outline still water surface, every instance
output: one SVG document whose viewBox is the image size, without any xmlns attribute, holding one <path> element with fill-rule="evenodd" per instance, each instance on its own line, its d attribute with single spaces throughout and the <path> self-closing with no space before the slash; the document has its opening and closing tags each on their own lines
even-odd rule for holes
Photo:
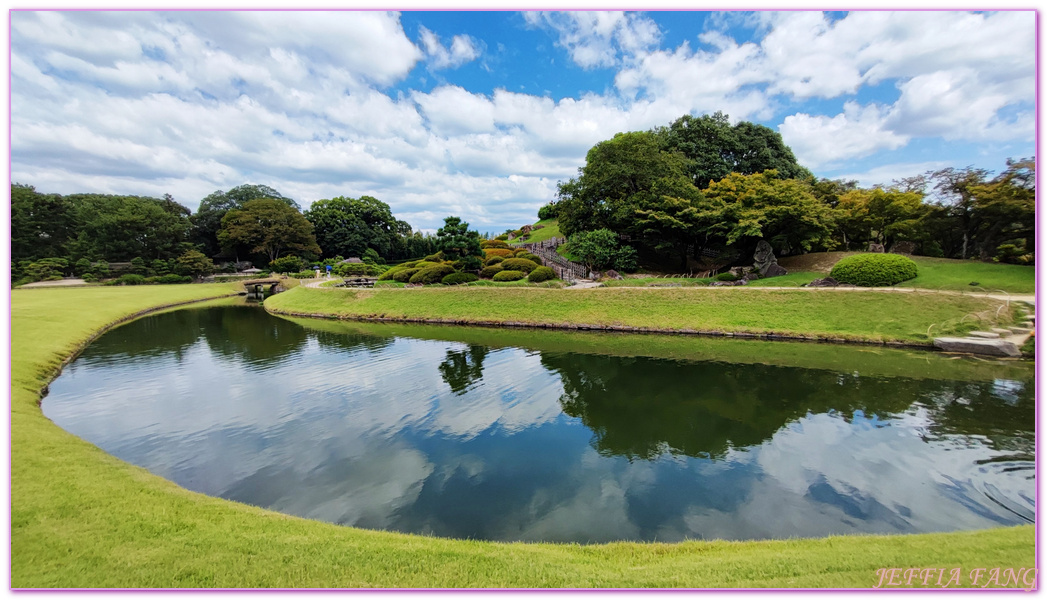
<svg viewBox="0 0 1047 600">
<path fill-rule="evenodd" d="M 249 305 L 181 310 L 142 319 L 109 332 L 94 343 L 52 384 L 42 410 L 61 427 L 124 459 L 193 490 L 291 514 L 348 525 L 464 538 L 588 542 L 616 540 L 751 539 L 838 534 L 946 531 L 1032 522 L 1034 511 L 1034 385 L 1031 365 L 951 361 L 937 355 L 814 345 L 675 337 L 351 324 L 277 318 Z"/>
</svg>

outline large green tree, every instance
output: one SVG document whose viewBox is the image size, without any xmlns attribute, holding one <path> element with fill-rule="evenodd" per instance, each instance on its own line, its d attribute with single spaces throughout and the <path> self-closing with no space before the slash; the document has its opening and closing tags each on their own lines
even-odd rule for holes
<svg viewBox="0 0 1047 600">
<path fill-rule="evenodd" d="M 449 216 L 444 219 L 444 226 L 438 229 L 435 241 L 437 249 L 442 252 L 447 260 L 457 260 L 469 257 L 483 256 L 478 232 L 469 230 L 469 223 L 462 221 L 458 216 Z"/>
<path fill-rule="evenodd" d="M 223 249 L 216 236 L 221 228 L 223 218 L 229 210 L 241 207 L 250 200 L 266 198 L 278 200 L 300 211 L 300 206 L 292 199 L 284 196 L 276 190 L 266 185 L 244 184 L 225 191 L 217 190 L 201 200 L 197 211 L 192 215 L 193 233 L 193 241 L 200 246 L 208 256 L 217 256 Z"/>
<path fill-rule="evenodd" d="M 785 179 L 810 177 L 811 173 L 799 164 L 790 148 L 785 144 L 780 134 L 765 126 L 743 121 L 731 126 L 727 115 L 717 112 L 712 115 L 694 116 L 685 114 L 667 127 L 657 130 L 667 150 L 681 153 L 687 160 L 687 172 L 696 186 L 702 189 L 732 173 L 750 175 L 774 169 L 779 177 Z"/>
<path fill-rule="evenodd" d="M 217 236 L 224 249 L 232 249 L 238 247 L 247 247 L 251 253 L 264 255 L 270 262 L 279 257 L 284 250 L 295 250 L 301 255 L 319 256 L 321 252 L 313 233 L 313 226 L 297 209 L 278 199 L 257 199 L 245 202 L 242 207 L 229 210 L 223 218 L 221 227 Z"/>
<path fill-rule="evenodd" d="M 68 200 L 57 194 L 44 194 L 37 192 L 33 186 L 15 183 L 11 187 L 11 257 L 13 261 L 29 260 L 37 258 L 66 256 L 67 246 L 75 228 L 73 209 Z"/>
<path fill-rule="evenodd" d="M 397 238 L 401 236 L 401 223 L 393 215 L 388 205 L 370 196 L 363 196 L 358 199 L 347 197 L 337 197 L 314 202 L 304 215 L 313 225 L 317 241 L 322 249 L 324 257 L 342 256 L 347 257 L 362 257 L 369 247 L 384 257 L 389 257 L 399 247 Z M 408 225 L 407 234 L 411 233 Z"/>
<path fill-rule="evenodd" d="M 709 226 L 710 234 L 721 236 L 726 244 L 738 247 L 743 256 L 750 256 L 759 239 L 766 239 L 778 255 L 818 249 L 830 249 L 835 245 L 831 235 L 833 222 L 830 208 L 818 200 L 804 182 L 793 179 L 780 179 L 774 170 L 746 176 L 735 172 L 710 186 L 704 193 L 708 201 L 704 204 L 702 217 Z"/>
<path fill-rule="evenodd" d="M 75 194 L 64 197 L 73 208 L 77 236 L 69 242 L 69 252 L 74 260 L 84 257 L 114 261 L 128 261 L 138 256 L 144 259 L 173 258 L 184 252 L 190 231 L 190 210 L 167 195 L 162 199 L 145 197 L 92 194 Z"/>
</svg>

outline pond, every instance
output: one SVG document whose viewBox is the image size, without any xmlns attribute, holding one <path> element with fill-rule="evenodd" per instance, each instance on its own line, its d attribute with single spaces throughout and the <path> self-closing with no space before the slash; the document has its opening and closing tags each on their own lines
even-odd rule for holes
<svg viewBox="0 0 1047 600">
<path fill-rule="evenodd" d="M 903 533 L 959 530 L 1027 523 L 1034 519 L 1034 377 L 1031 363 L 954 359 L 933 353 L 864 347 L 671 336 L 370 324 L 274 317 L 255 305 L 182 309 L 137 320 L 102 335 L 53 382 L 41 408 L 56 424 L 109 452 L 191 490 L 299 516 L 353 526 L 461 538 L 592 543 L 615 540 L 756 539 L 859 533 Z"/>
</svg>

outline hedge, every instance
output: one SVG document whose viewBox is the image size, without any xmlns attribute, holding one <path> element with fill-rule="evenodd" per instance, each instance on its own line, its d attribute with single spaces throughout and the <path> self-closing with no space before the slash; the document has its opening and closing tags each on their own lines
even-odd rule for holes
<svg viewBox="0 0 1047 600">
<path fill-rule="evenodd" d="M 483 278 L 492 278 L 496 274 L 504 270 L 500 264 L 489 266 L 480 271 L 480 276 Z"/>
<path fill-rule="evenodd" d="M 479 279 L 478 276 L 472 273 L 456 272 L 443 277 L 441 283 L 448 285 L 456 285 L 470 283 Z"/>
<path fill-rule="evenodd" d="M 492 266 L 502 262 L 506 258 L 499 256 L 494 256 L 486 261 L 486 266 Z"/>
<path fill-rule="evenodd" d="M 502 240 L 498 239 L 488 240 L 481 242 L 481 249 L 492 248 L 509 248 L 508 243 Z"/>
<path fill-rule="evenodd" d="M 517 281 L 526 277 L 528 274 L 522 271 L 506 270 L 502 270 L 494 275 L 492 279 L 497 282 L 502 282 Z"/>
<path fill-rule="evenodd" d="M 901 255 L 884 253 L 866 253 L 846 257 L 837 262 L 831 270 L 830 276 L 841 282 L 864 287 L 885 286 L 894 285 L 915 278 L 918 272 L 917 264 L 911 259 Z"/>
<path fill-rule="evenodd" d="M 508 248 L 487 248 L 482 250 L 484 254 L 485 259 L 490 259 L 491 257 L 498 256 L 505 258 L 511 257 L 513 254 L 513 250 Z"/>
<path fill-rule="evenodd" d="M 512 271 L 522 271 L 528 274 L 540 266 L 538 264 L 530 260 L 522 258 L 512 258 L 504 260 L 500 265 L 505 269 Z"/>
<path fill-rule="evenodd" d="M 423 270 L 418 268 L 409 268 L 411 269 L 406 269 L 395 272 L 392 276 L 393 280 L 398 282 L 405 283 L 409 282 L 412 277 Z"/>
<path fill-rule="evenodd" d="M 432 284 L 440 282 L 446 276 L 455 272 L 454 268 L 448 265 L 439 265 L 419 270 L 409 278 L 409 282 L 413 284 Z"/>
<path fill-rule="evenodd" d="M 552 268 L 543 266 L 540 266 L 533 270 L 528 277 L 528 282 L 537 283 L 550 280 L 555 279 L 556 275 Z"/>
</svg>

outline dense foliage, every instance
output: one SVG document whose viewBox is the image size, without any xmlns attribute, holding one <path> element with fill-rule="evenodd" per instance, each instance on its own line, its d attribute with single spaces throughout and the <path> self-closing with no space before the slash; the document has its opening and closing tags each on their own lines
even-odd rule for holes
<svg viewBox="0 0 1047 600">
<path fill-rule="evenodd" d="M 800 165 L 778 134 L 764 127 L 744 122 L 731 126 L 723 114 L 683 117 L 667 127 L 619 134 L 590 148 L 578 177 L 559 183 L 555 209 L 560 229 L 570 240 L 583 233 L 606 230 L 647 258 L 685 270 L 702 263 L 704 257 L 721 257 L 723 263 L 748 264 L 758 241 L 768 240 L 777 256 L 828 250 L 865 250 L 872 243 L 926 255 L 1031 264 L 1034 259 L 1035 163 L 1031 160 L 1009 161 L 1006 171 L 993 179 L 988 171 L 971 168 L 933 171 L 870 189 L 860 189 L 855 181 L 817 179 Z"/>
<path fill-rule="evenodd" d="M 620 242 L 618 235 L 607 229 L 577 233 L 568 239 L 568 251 L 577 258 L 591 270 L 614 269 L 620 271 L 628 271 L 636 268 L 636 251 L 631 247 Z"/>
<path fill-rule="evenodd" d="M 306 256 L 316 256 L 322 253 L 313 234 L 313 227 L 297 209 L 279 200 L 273 199 L 256 199 L 244 203 L 241 208 L 229 210 L 222 219 L 222 225 L 217 237 L 223 248 L 229 250 L 245 246 L 252 253 L 260 253 L 265 255 L 269 262 L 277 259 L 284 250 L 294 250 Z"/>
<path fill-rule="evenodd" d="M 917 277 L 917 264 L 911 259 L 897 254 L 867 253 L 846 257 L 837 262 L 832 269 L 830 276 L 841 282 L 864 287 L 889 286 Z"/>
</svg>

